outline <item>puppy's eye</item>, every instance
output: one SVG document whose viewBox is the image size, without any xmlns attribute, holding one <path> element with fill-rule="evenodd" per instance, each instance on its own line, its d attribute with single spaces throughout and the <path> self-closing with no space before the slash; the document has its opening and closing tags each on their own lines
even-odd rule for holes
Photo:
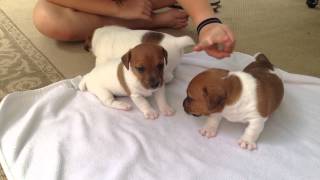
<svg viewBox="0 0 320 180">
<path fill-rule="evenodd" d="M 157 66 L 158 70 L 162 71 L 161 70 L 163 69 L 164 65 L 162 64 L 158 64 Z"/>
<path fill-rule="evenodd" d="M 143 73 L 145 70 L 145 68 L 143 67 L 136 67 L 136 69 L 139 73 Z"/>
</svg>

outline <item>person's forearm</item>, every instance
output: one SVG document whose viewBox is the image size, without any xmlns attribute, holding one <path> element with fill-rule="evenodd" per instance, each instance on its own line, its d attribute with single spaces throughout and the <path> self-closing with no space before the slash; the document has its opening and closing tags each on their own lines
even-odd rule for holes
<svg viewBox="0 0 320 180">
<path fill-rule="evenodd" d="M 192 19 L 194 24 L 197 25 L 202 21 L 210 17 L 213 17 L 214 15 L 213 9 L 211 7 L 208 1 L 209 0 L 177 0 L 177 1 L 190 16 Z"/>
<path fill-rule="evenodd" d="M 46 0 L 49 2 L 53 3 L 66 7 L 89 13 L 101 15 L 106 16 L 115 16 L 118 11 L 117 12 L 118 7 L 116 3 L 114 1 L 110 0 Z"/>
</svg>

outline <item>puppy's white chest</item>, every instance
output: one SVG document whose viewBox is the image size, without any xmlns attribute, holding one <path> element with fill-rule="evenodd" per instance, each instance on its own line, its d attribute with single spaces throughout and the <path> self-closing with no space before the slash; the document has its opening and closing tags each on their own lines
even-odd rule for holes
<svg viewBox="0 0 320 180">
<path fill-rule="evenodd" d="M 133 91 L 131 95 L 140 95 L 146 97 L 148 97 L 152 95 L 154 91 L 150 90 L 148 90 L 142 87 L 142 85 L 139 85 L 135 87 L 132 87 Z"/>
<path fill-rule="evenodd" d="M 257 112 L 256 108 L 254 104 L 247 104 L 245 105 L 236 105 L 232 107 L 225 108 L 225 109 L 222 114 L 223 117 L 232 122 L 240 122 L 245 123 L 249 121 L 251 119 L 257 116 L 259 116 Z"/>
<path fill-rule="evenodd" d="M 135 76 L 132 72 L 128 72 L 123 76 L 125 76 L 125 80 L 131 92 L 131 95 L 135 95 L 137 94 L 146 97 L 151 96 L 157 89 L 146 89 L 141 83 Z"/>
</svg>

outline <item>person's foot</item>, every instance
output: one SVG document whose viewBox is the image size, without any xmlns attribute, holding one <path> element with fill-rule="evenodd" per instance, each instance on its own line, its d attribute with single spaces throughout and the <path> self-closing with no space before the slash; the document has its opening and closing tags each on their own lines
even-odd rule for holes
<svg viewBox="0 0 320 180">
<path fill-rule="evenodd" d="M 174 9 L 170 9 L 170 10 L 152 15 L 152 20 L 154 24 L 155 27 L 164 28 L 169 28 L 180 29 L 186 27 L 188 24 L 188 16 L 185 11 Z"/>
</svg>

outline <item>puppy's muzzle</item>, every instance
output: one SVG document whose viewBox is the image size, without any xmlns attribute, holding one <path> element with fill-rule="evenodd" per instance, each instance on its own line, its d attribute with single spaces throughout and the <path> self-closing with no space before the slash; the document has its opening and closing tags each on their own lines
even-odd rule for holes
<svg viewBox="0 0 320 180">
<path fill-rule="evenodd" d="M 196 117 L 198 117 L 202 115 L 191 113 L 190 110 L 190 104 L 187 98 L 183 101 L 183 103 L 184 111 L 188 114 L 190 114 Z"/>
<path fill-rule="evenodd" d="M 154 89 L 158 88 L 160 84 L 160 80 L 154 79 L 156 78 L 151 78 L 149 81 L 150 86 L 153 90 Z"/>
</svg>

